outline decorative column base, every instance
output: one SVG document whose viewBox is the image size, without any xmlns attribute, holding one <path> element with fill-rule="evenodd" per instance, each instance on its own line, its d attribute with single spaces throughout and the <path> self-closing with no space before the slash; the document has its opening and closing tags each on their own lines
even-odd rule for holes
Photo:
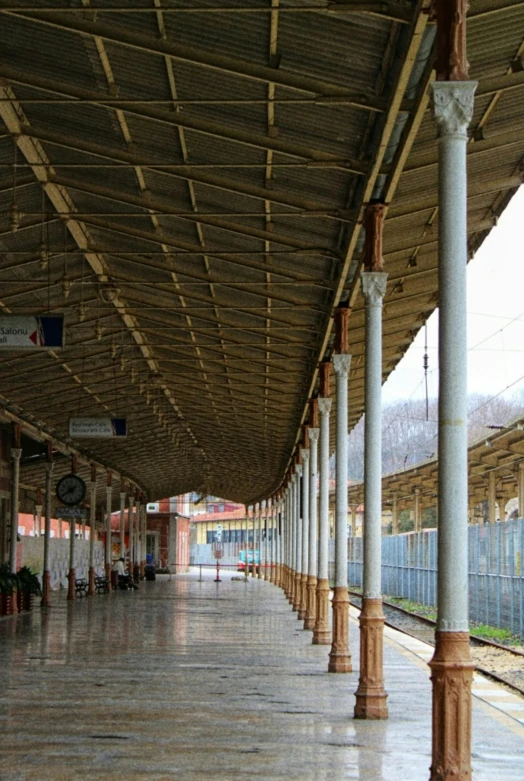
<svg viewBox="0 0 524 781">
<path fill-rule="evenodd" d="M 308 575 L 302 574 L 300 578 L 300 601 L 297 618 L 299 620 L 305 620 L 307 613 L 307 587 Z"/>
<path fill-rule="evenodd" d="M 67 600 L 75 600 L 76 596 L 76 569 L 70 568 L 68 575 L 68 587 Z"/>
<path fill-rule="evenodd" d="M 50 572 L 51 571 L 47 570 L 43 572 L 42 581 L 42 594 L 41 607 L 50 607 L 50 595 L 51 589 Z"/>
<path fill-rule="evenodd" d="M 111 579 L 111 568 L 112 570 L 111 564 L 106 563 L 105 566 L 105 576 L 106 578 L 110 583 Z"/>
<path fill-rule="evenodd" d="M 95 582 L 96 572 L 94 567 L 90 567 L 88 575 L 88 595 L 90 596 L 95 594 Z"/>
<path fill-rule="evenodd" d="M 362 602 L 362 608 L 360 616 L 360 673 L 359 684 L 356 694 L 356 703 L 353 716 L 358 719 L 388 719 L 387 697 L 383 683 L 383 633 L 384 619 L 381 598 L 372 599 L 364 598 Z"/>
<path fill-rule="evenodd" d="M 318 579 L 316 590 L 316 618 L 313 633 L 312 643 L 320 645 L 330 645 L 331 641 L 331 635 L 329 625 L 329 593 L 330 591 L 328 579 Z"/>
<path fill-rule="evenodd" d="M 339 673 L 345 673 L 352 672 L 352 663 L 349 648 L 349 642 L 348 638 L 349 630 L 349 598 L 347 586 L 340 586 L 334 588 L 334 594 L 332 602 L 333 615 L 332 638 L 332 645 L 329 657 L 328 672 Z"/>
<path fill-rule="evenodd" d="M 472 662 L 469 644 L 469 634 L 465 632 L 448 632 L 436 631 L 434 656 L 429 664 L 433 688 L 432 703 L 432 763 L 430 771 L 430 781 L 470 781 L 472 772 L 471 765 L 471 687 L 475 666 Z"/>
<path fill-rule="evenodd" d="M 288 599 L 292 607 L 294 606 L 295 597 L 296 583 L 295 574 L 293 570 L 290 570 L 289 575 L 288 595 Z"/>
<path fill-rule="evenodd" d="M 314 630 L 316 619 L 316 594 L 317 580 L 316 576 L 308 576 L 307 581 L 307 605 L 304 623 L 304 630 Z"/>
<path fill-rule="evenodd" d="M 293 580 L 293 600 L 292 605 L 294 611 L 299 611 L 301 604 L 301 573 L 294 573 Z"/>
<path fill-rule="evenodd" d="M 16 615 L 20 612 L 18 608 L 18 589 L 14 588 L 13 587 L 12 596 L 12 606 L 11 615 Z"/>
</svg>

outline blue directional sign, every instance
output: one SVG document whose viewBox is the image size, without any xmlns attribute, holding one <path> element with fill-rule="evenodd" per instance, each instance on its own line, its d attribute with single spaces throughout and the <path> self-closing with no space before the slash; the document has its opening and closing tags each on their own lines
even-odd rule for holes
<svg viewBox="0 0 524 781">
<path fill-rule="evenodd" d="M 0 349 L 20 349 L 45 350 L 62 348 L 64 344 L 64 315 L 54 316 L 26 316 L 3 314 L 0 317 Z"/>
</svg>

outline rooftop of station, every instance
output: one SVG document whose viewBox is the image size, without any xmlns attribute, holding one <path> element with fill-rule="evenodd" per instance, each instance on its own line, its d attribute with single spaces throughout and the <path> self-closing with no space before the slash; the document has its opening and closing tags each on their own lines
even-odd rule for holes
<svg viewBox="0 0 524 781">
<path fill-rule="evenodd" d="M 364 305 L 360 290 L 364 206 L 375 198 L 385 202 L 384 258 L 388 279 L 384 308 L 383 379 L 391 373 L 438 301 L 436 224 L 438 220 L 436 129 L 429 108 L 428 86 L 434 77 L 435 26 L 430 2 L 262 2 L 150 3 L 134 0 L 125 4 L 46 2 L 14 4 L 1 0 L 2 46 L 0 53 L 0 212 L 4 214 L 0 261 L 1 306 L 6 314 L 65 314 L 65 343 L 62 350 L 2 353 L 2 421 L 23 421 L 25 434 L 37 440 L 53 439 L 57 453 L 79 453 L 79 470 L 87 479 L 90 462 L 112 470 L 154 499 L 196 489 L 251 504 L 280 488 L 318 386 L 318 364 L 333 353 L 333 315 L 338 306 L 349 307 L 350 426 L 362 416 L 364 398 Z M 522 4 L 514 0 L 477 0 L 468 12 L 468 53 L 471 79 L 478 81 L 468 147 L 468 252 L 472 258 L 522 180 L 523 137 Z M 80 445 L 68 436 L 71 415 L 127 417 L 129 437 Z M 36 486 L 40 479 L 37 454 L 21 464 L 22 483 Z M 68 471 L 68 458 L 56 459 L 55 474 Z M 101 484 L 97 501 L 103 504 L 105 491 Z"/>
</svg>

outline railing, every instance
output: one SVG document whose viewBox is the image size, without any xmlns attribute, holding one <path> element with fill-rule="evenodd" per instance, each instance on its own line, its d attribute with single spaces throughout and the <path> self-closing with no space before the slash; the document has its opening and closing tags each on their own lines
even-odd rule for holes
<svg viewBox="0 0 524 781">
<path fill-rule="evenodd" d="M 508 630 L 524 639 L 524 519 L 519 519 L 500 523 L 469 526 L 468 532 L 469 576 L 469 611 L 470 621 Z M 430 606 L 437 606 L 437 554 L 438 530 L 428 530 L 417 533 L 382 537 L 382 577 L 384 594 L 401 597 Z M 362 586 L 363 539 L 359 537 L 348 540 L 348 578 L 351 585 Z"/>
</svg>

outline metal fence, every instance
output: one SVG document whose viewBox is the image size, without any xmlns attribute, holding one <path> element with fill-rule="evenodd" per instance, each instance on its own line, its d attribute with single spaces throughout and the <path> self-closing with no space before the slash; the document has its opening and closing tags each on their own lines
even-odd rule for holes
<svg viewBox="0 0 524 781">
<path fill-rule="evenodd" d="M 510 630 L 513 634 L 524 638 L 524 518 L 505 522 L 472 526 L 468 527 L 469 569 L 469 605 L 470 621 Z M 386 537 L 382 537 L 382 574 L 384 594 L 405 598 L 429 606 L 437 606 L 437 529 Z M 348 577 L 351 585 L 362 586 L 362 537 L 349 539 L 348 550 Z"/>
</svg>

